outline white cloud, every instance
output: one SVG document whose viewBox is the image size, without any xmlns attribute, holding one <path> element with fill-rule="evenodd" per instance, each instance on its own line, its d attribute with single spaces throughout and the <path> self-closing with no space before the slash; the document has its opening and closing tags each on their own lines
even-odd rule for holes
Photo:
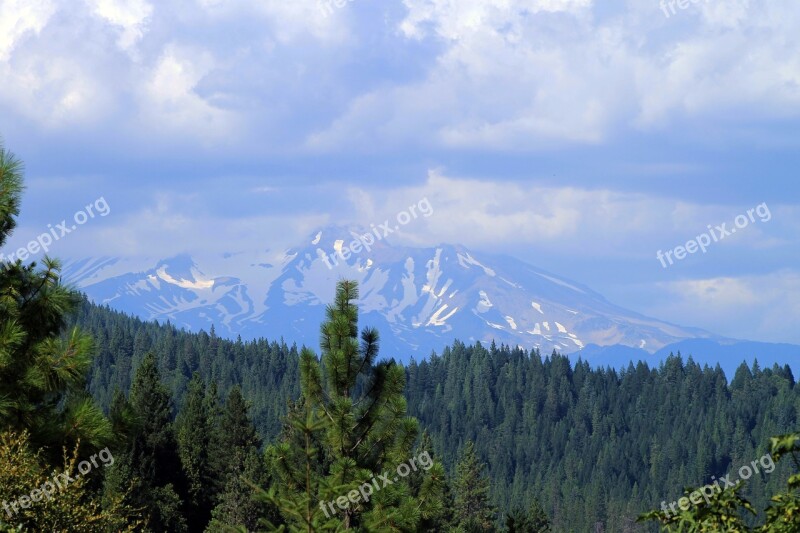
<svg viewBox="0 0 800 533">
<path fill-rule="evenodd" d="M 534 181 L 516 182 L 485 178 L 467 178 L 448 175 L 444 170 L 431 170 L 425 182 L 376 191 L 362 186 L 349 187 L 346 195 L 353 210 L 351 214 L 342 216 L 342 222 L 367 226 L 395 218 L 398 213 L 427 197 L 435 213 L 428 218 L 420 217 L 401 229 L 394 239 L 415 245 L 432 246 L 442 242 L 462 244 L 472 248 L 497 251 L 519 256 L 547 254 L 562 258 L 593 258 L 617 261 L 633 261 L 652 266 L 652 277 L 657 279 L 665 275 L 656 257 L 658 251 L 671 250 L 708 231 L 707 227 L 725 223 L 728 230 L 733 228 L 735 218 L 756 207 L 757 202 L 740 205 L 717 205 L 637 192 L 628 192 L 605 188 L 592 188 L 538 184 Z M 754 221 L 734 234 L 712 244 L 701 261 L 699 254 L 671 268 L 683 272 L 706 261 L 722 266 L 731 254 L 755 254 L 774 253 L 798 242 L 796 235 L 798 208 L 788 205 L 770 204 L 771 220 L 753 211 Z"/>
<path fill-rule="evenodd" d="M 786 4 L 755 0 L 718 0 L 696 4 L 666 19 L 656 3 L 629 2 L 613 8 L 590 0 L 395 0 L 377 5 L 367 0 L 355 0 L 328 12 L 319 0 L 272 1 L 200 0 L 193 2 L 138 0 L 87 0 L 72 3 L 50 0 L 5 0 L 0 8 L 0 105 L 43 126 L 95 123 L 99 134 L 124 131 L 149 140 L 153 131 L 182 142 L 187 132 L 247 130 L 256 147 L 284 145 L 294 149 L 329 152 L 344 149 L 382 151 L 409 147 L 536 151 L 571 145 L 602 144 L 620 135 L 658 130 L 678 124 L 705 141 L 690 125 L 699 120 L 724 135 L 741 135 L 753 121 L 797 119 L 800 106 L 800 59 L 794 47 L 800 12 Z M 209 139 L 206 134 L 190 136 L 195 142 Z"/>
<path fill-rule="evenodd" d="M 595 254 L 599 257 L 635 252 L 637 243 L 651 243 L 646 249 L 654 255 L 653 236 L 673 232 L 663 220 L 669 218 L 675 206 L 675 200 L 661 199 L 641 194 L 567 187 L 545 186 L 520 183 L 450 177 L 440 170 L 432 170 L 424 183 L 412 186 L 401 186 L 379 194 L 362 187 L 350 187 L 348 197 L 355 210 L 349 222 L 366 226 L 383 222 L 427 197 L 435 213 L 428 218 L 420 217 L 409 224 L 394 238 L 416 245 L 435 245 L 442 242 L 457 243 L 478 249 L 506 250 L 526 246 L 541 251 L 554 251 L 565 253 Z"/>
<path fill-rule="evenodd" d="M 603 78 L 610 66 L 619 73 L 628 70 L 625 50 L 617 50 L 619 36 L 614 29 L 595 31 L 588 15 L 589 2 L 582 0 L 523 2 L 512 0 L 472 0 L 456 2 L 447 0 L 405 0 L 409 14 L 398 24 L 401 34 L 416 40 L 432 36 L 444 45 L 427 77 L 422 81 L 366 93 L 353 100 L 348 110 L 327 129 L 309 136 L 309 146 L 316 149 L 329 149 L 338 145 L 358 145 L 363 137 L 376 136 L 385 143 L 416 139 L 449 147 L 528 148 L 550 140 L 582 143 L 599 141 L 619 103 L 613 101 L 622 89 L 624 81 L 615 76 Z M 563 15 L 565 30 L 577 36 L 553 35 L 552 29 L 542 34 L 534 16 L 538 13 Z M 595 78 L 596 83 L 586 84 L 587 76 Z"/>
<path fill-rule="evenodd" d="M 662 293 L 651 301 L 657 303 L 648 307 L 645 312 L 676 322 L 706 328 L 717 333 L 735 338 L 770 341 L 783 338 L 787 342 L 800 342 L 794 317 L 800 316 L 800 273 L 793 270 L 782 270 L 766 274 L 732 277 L 718 277 L 685 280 L 659 284 Z"/>
<path fill-rule="evenodd" d="M 402 141 L 470 149 L 533 150 L 566 144 L 600 143 L 627 129 L 659 130 L 675 122 L 708 119 L 712 122 L 797 117 L 800 106 L 800 56 L 790 51 L 800 20 L 800 12 L 787 4 L 745 0 L 704 2 L 665 19 L 656 2 L 648 6 L 632 3 L 624 13 L 603 15 L 605 7 L 587 0 L 524 1 L 520 0 L 404 0 L 408 15 L 398 23 L 398 31 L 410 40 L 437 43 L 439 51 L 424 80 L 365 92 L 353 99 L 347 111 L 328 127 L 310 135 L 308 145 L 321 150 L 358 146 L 362 137 L 376 137 L 386 144 Z"/>
<path fill-rule="evenodd" d="M 26 54 L 14 59 L 13 66 L 7 63 L 0 65 L 0 100 L 14 112 L 35 120 L 46 129 L 60 128 L 69 125 L 87 124 L 96 121 L 111 105 L 108 88 L 103 86 L 102 81 L 96 78 L 89 65 L 75 57 L 55 55 Z"/>
<path fill-rule="evenodd" d="M 229 138 L 237 126 L 237 116 L 215 106 L 197 92 L 197 85 L 215 66 L 215 60 L 210 54 L 201 49 L 169 45 L 148 75 L 142 94 L 142 106 L 145 122 L 143 126 L 163 134 L 176 133 L 206 140 Z"/>
<path fill-rule="evenodd" d="M 123 50 L 130 51 L 143 36 L 147 29 L 147 24 L 153 12 L 153 6 L 144 0 L 87 0 L 97 16 L 101 17 L 122 30 L 118 43 Z"/>
<path fill-rule="evenodd" d="M 47 0 L 4 0 L 0 5 L 0 61 L 8 61 L 15 47 L 25 34 L 29 32 L 37 34 L 42 30 L 56 10 L 54 2 Z"/>
<path fill-rule="evenodd" d="M 351 30 L 347 22 L 350 3 L 346 3 L 345 6 L 328 8 L 328 0 L 294 0 L 290 1 L 258 0 L 245 1 L 239 0 L 197 0 L 197 4 L 203 8 L 210 16 L 220 21 L 226 18 L 241 19 L 256 17 L 261 20 L 270 31 L 264 33 L 282 43 L 302 42 L 309 36 L 326 44 L 350 40 Z"/>
<path fill-rule="evenodd" d="M 529 0 L 525 1 L 513 0 L 402 0 L 409 13 L 400 25 L 400 30 L 409 37 L 421 38 L 427 34 L 428 27 L 432 26 L 434 32 L 441 37 L 454 41 L 466 41 L 475 33 L 505 26 L 519 26 L 520 18 L 528 14 L 547 13 L 566 13 L 576 15 L 585 14 L 592 4 L 592 0 Z"/>
</svg>

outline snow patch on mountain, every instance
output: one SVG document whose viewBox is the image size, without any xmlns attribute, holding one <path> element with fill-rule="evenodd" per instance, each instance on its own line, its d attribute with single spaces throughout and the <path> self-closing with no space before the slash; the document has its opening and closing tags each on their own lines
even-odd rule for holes
<svg viewBox="0 0 800 533">
<path fill-rule="evenodd" d="M 64 273 L 95 301 L 147 319 L 167 320 L 191 330 L 208 329 L 214 324 L 219 335 L 235 338 L 280 337 L 316 348 L 326 305 L 332 301 L 338 279 L 354 279 L 359 283 L 361 324 L 379 328 L 383 355 L 406 360 L 412 355 L 424 357 L 457 339 L 467 342 L 495 342 L 541 349 L 544 354 L 556 349 L 569 354 L 591 344 L 600 346 L 621 345 L 655 351 L 668 344 L 691 338 L 718 338 L 706 332 L 667 323 L 615 306 L 590 289 L 512 258 L 479 253 L 463 247 L 445 244 L 432 248 L 409 248 L 394 246 L 385 239 L 376 242 L 372 249 L 350 254 L 345 261 L 339 254 L 359 229 L 327 227 L 310 234 L 304 246 L 286 251 L 237 252 L 219 256 L 193 258 L 184 255 L 162 260 L 134 261 L 116 258 L 85 259 L 68 264 Z"/>
<path fill-rule="evenodd" d="M 459 263 L 462 267 L 466 268 L 470 268 L 470 266 L 477 266 L 483 269 L 484 273 L 489 276 L 493 277 L 497 274 L 494 270 L 485 266 L 472 257 L 468 252 L 463 254 L 459 253 L 457 255 Z"/>
<path fill-rule="evenodd" d="M 479 313 L 484 313 L 494 306 L 489 299 L 485 291 L 481 290 L 479 293 L 480 300 L 478 303 L 476 308 Z"/>
<path fill-rule="evenodd" d="M 166 264 L 156 271 L 156 276 L 162 280 L 173 285 L 176 285 L 182 288 L 200 290 L 211 289 L 214 285 L 214 280 L 207 280 L 201 279 L 201 275 L 194 269 L 192 269 L 194 281 L 185 279 L 176 279 L 168 274 Z"/>
</svg>

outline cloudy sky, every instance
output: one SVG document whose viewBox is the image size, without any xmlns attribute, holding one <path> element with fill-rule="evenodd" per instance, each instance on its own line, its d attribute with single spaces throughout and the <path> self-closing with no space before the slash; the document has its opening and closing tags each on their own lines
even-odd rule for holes
<svg viewBox="0 0 800 533">
<path fill-rule="evenodd" d="M 661 318 L 739 338 L 800 344 L 800 243 L 800 150 L 800 7 L 788 0 L 708 0 L 673 9 L 654 0 L 338 0 L 231 0 L 0 0 L 0 132 L 6 146 L 26 162 L 27 189 L 20 228 L 8 248 L 21 244 L 102 196 L 113 210 L 58 242 L 51 252 L 61 257 L 110 256 L 166 258 L 183 251 L 195 255 L 283 248 L 301 243 L 314 229 L 327 224 L 377 223 L 427 196 L 435 215 L 409 223 L 395 240 L 417 245 L 460 243 L 479 250 L 509 254 L 588 285 L 619 304 Z M 733 226 L 735 218 L 764 203 L 771 215 L 664 269 L 656 256 L 721 223 Z"/>
</svg>

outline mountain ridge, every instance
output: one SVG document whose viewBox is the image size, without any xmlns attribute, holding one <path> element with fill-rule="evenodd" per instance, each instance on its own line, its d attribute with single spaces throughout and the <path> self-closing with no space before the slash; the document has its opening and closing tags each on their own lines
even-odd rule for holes
<svg viewBox="0 0 800 533">
<path fill-rule="evenodd" d="M 214 327 L 219 335 L 231 338 L 284 337 L 300 344 L 317 346 L 326 304 L 332 301 L 335 282 L 343 277 L 359 281 L 362 324 L 377 327 L 382 334 L 382 355 L 403 361 L 425 357 L 458 339 L 466 343 L 492 341 L 548 353 L 553 351 L 610 363 L 626 352 L 650 359 L 661 351 L 684 341 L 701 339 L 720 346 L 742 343 L 700 329 L 676 325 L 617 306 L 589 287 L 508 256 L 489 254 L 450 244 L 421 248 L 394 245 L 380 237 L 370 246 L 355 253 L 342 252 L 367 231 L 363 228 L 328 226 L 311 233 L 305 243 L 280 255 L 280 261 L 268 261 L 265 254 L 224 254 L 210 267 L 186 254 L 149 262 L 153 266 L 136 269 L 117 258 L 86 259 L 67 263 L 64 276 L 95 301 L 146 319 L 166 320 L 192 331 Z"/>
</svg>

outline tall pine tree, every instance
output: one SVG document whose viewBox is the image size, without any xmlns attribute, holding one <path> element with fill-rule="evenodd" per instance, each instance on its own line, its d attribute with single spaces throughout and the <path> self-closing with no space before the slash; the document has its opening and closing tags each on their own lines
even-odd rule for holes
<svg viewBox="0 0 800 533">
<path fill-rule="evenodd" d="M 176 428 L 178 448 L 182 466 L 187 479 L 187 504 L 188 526 L 190 531 L 203 531 L 210 520 L 214 497 L 211 464 L 209 456 L 211 433 L 207 409 L 206 388 L 199 374 L 195 373 L 189 384 L 184 404 L 176 419 Z"/>
<path fill-rule="evenodd" d="M 183 496 L 187 483 L 182 469 L 172 422 L 172 407 L 169 393 L 161 380 L 154 355 L 148 352 L 143 359 L 134 377 L 129 400 L 131 410 L 136 416 L 135 430 L 121 459 L 117 461 L 106 479 L 106 498 L 122 492 L 129 486 L 133 487 L 129 503 L 144 510 L 149 530 L 156 532 L 181 532 L 187 530 Z"/>
<path fill-rule="evenodd" d="M 248 413 L 248 406 L 243 397 L 240 389 L 237 385 L 230 392 L 223 411 L 219 419 L 217 432 L 220 449 L 218 453 L 225 459 L 218 463 L 218 475 L 223 484 L 223 489 L 218 498 L 218 503 L 213 512 L 212 530 L 217 531 L 233 526 L 244 526 L 248 531 L 255 530 L 261 517 L 275 515 L 269 504 L 255 499 L 258 493 L 256 486 L 264 484 L 268 481 L 263 457 L 259 452 L 261 441 L 256 432 Z"/>
<path fill-rule="evenodd" d="M 401 463 L 408 460 L 418 431 L 417 421 L 406 416 L 406 402 L 403 396 L 405 377 L 403 369 L 393 362 L 376 362 L 379 350 L 379 335 L 375 329 L 363 329 L 359 338 L 357 309 L 358 289 L 354 281 L 340 281 L 337 287 L 335 302 L 327 308 L 327 320 L 321 327 L 321 360 L 309 349 L 303 349 L 300 358 L 302 396 L 300 405 L 290 416 L 288 433 L 283 442 L 269 450 L 270 463 L 276 476 L 270 495 L 289 531 L 318 531 L 359 528 L 374 531 L 413 530 L 419 519 L 419 509 L 406 480 L 388 483 L 366 499 L 362 497 L 334 508 L 326 502 L 340 500 L 385 471 L 391 472 Z"/>
<path fill-rule="evenodd" d="M 3 508 L 0 512 L 0 531 L 71 531 L 90 532 L 134 530 L 136 512 L 122 502 L 124 491 L 101 510 L 101 500 L 93 489 L 98 478 L 77 474 L 80 459 L 113 441 L 112 425 L 86 392 L 86 379 L 94 354 L 94 345 L 91 338 L 75 328 L 63 335 L 69 314 L 76 310 L 80 301 L 79 295 L 61 283 L 59 262 L 45 257 L 41 270 L 35 263 L 24 265 L 20 259 L 10 261 L 0 254 L 0 500 Z M 5 244 L 16 225 L 22 189 L 23 164 L 0 144 L 0 249 Z M 73 481 L 68 490 L 42 502 L 35 494 L 56 473 Z M 41 242 L 29 245 L 20 255 L 41 251 Z"/>
<path fill-rule="evenodd" d="M 33 445 L 47 448 L 51 455 L 59 453 L 61 444 L 73 446 L 80 441 L 82 446 L 96 448 L 107 445 L 112 439 L 111 425 L 86 391 L 86 379 L 94 354 L 94 345 L 91 338 L 75 328 L 62 337 L 67 317 L 80 303 L 80 294 L 62 285 L 60 277 L 60 262 L 46 257 L 40 269 L 35 262 L 25 266 L 19 258 L 12 262 L 0 255 L 0 379 L 0 430 L 28 431 Z M 4 245 L 15 227 L 20 205 L 23 164 L 0 144 L 0 248 Z M 36 243 L 29 246 L 25 254 L 42 247 Z"/>
<path fill-rule="evenodd" d="M 485 472 L 485 464 L 481 462 L 477 456 L 473 442 L 468 440 L 463 450 L 459 461 L 456 467 L 455 494 L 455 512 L 457 523 L 457 530 L 469 533 L 487 531 L 492 531 L 494 527 L 495 511 L 489 500 L 490 482 Z"/>
</svg>

